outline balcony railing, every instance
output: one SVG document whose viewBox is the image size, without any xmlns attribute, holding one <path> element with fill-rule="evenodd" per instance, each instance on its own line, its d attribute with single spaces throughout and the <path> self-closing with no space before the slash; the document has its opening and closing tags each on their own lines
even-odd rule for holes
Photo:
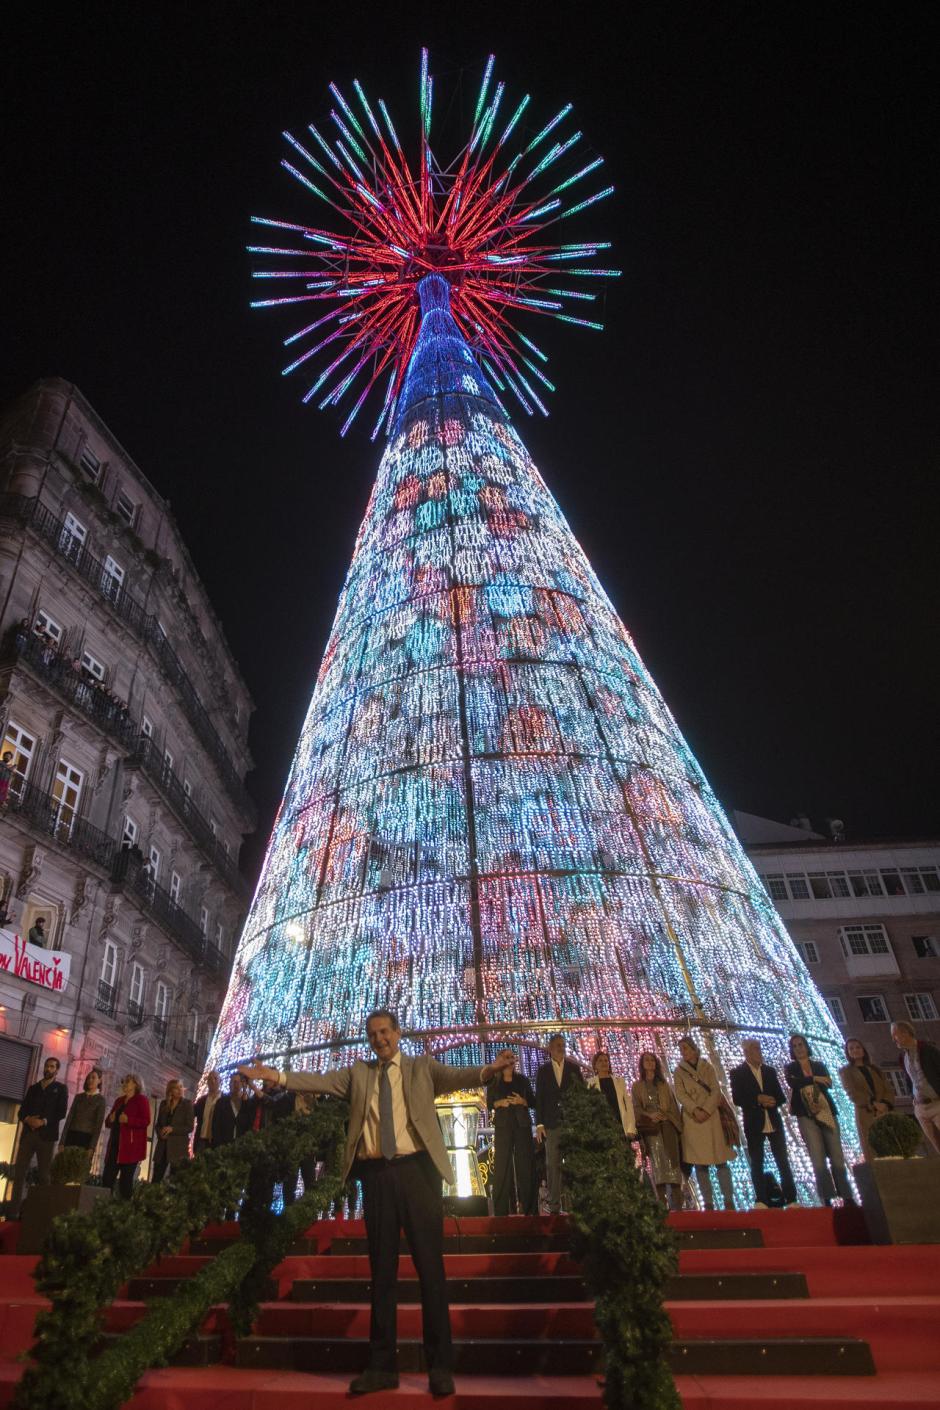
<svg viewBox="0 0 940 1410">
<path fill-rule="evenodd" d="M 116 1008 L 116 986 L 99 979 L 95 1005 L 96 1009 L 110 1017 L 114 1017 Z"/>
<path fill-rule="evenodd" d="M 237 891 L 243 894 L 248 883 L 219 842 L 207 820 L 194 803 L 177 776 L 167 764 L 152 739 L 140 735 L 126 763 L 130 766 L 138 766 L 172 806 L 193 838 L 208 857 L 219 874 Z"/>
<path fill-rule="evenodd" d="M 143 1006 L 140 1002 L 129 1001 L 128 1006 L 128 1011 L 129 1021 L 132 1027 L 138 1028 L 142 1026 L 144 1022 L 144 1013 Z"/>
<path fill-rule="evenodd" d="M 115 841 L 83 819 L 79 818 L 55 796 L 42 791 L 15 773 L 11 780 L 6 807 L 7 812 L 22 815 L 35 828 L 110 872 L 119 847 Z"/>
<path fill-rule="evenodd" d="M 225 744 L 213 725 L 183 664 L 170 645 L 157 619 L 132 598 L 127 590 L 114 576 L 38 498 L 6 493 L 0 496 L 0 517 L 11 518 L 32 529 L 72 565 L 73 569 L 107 601 L 112 609 L 152 650 L 166 676 L 176 689 L 192 727 L 215 764 L 233 799 L 247 818 L 255 820 L 254 807 L 232 762 Z"/>
<path fill-rule="evenodd" d="M 133 748 L 139 729 L 131 719 L 126 707 L 109 696 L 104 690 L 93 683 L 83 671 L 72 665 L 62 653 L 40 639 L 34 632 L 22 626 L 16 628 L 10 635 L 7 652 L 27 662 L 33 671 L 62 695 L 82 714 L 89 718 L 104 732 L 128 748 Z"/>
<path fill-rule="evenodd" d="M 102 730 L 130 751 L 127 761 L 128 765 L 138 765 L 173 806 L 187 830 L 227 883 L 240 894 L 245 895 L 247 882 L 213 833 L 210 825 L 188 795 L 176 774 L 168 767 L 151 739 L 143 736 L 123 705 L 113 699 L 55 649 L 26 627 L 18 626 L 10 634 L 7 652 L 28 663 L 31 669 Z"/>
<path fill-rule="evenodd" d="M 112 872 L 112 885 L 131 894 L 144 913 L 148 915 L 165 931 L 197 962 L 216 972 L 223 968 L 224 956 L 217 947 L 209 943 L 197 924 L 173 899 L 168 892 L 154 881 L 146 867 L 130 850 L 121 849 L 116 857 Z"/>
</svg>

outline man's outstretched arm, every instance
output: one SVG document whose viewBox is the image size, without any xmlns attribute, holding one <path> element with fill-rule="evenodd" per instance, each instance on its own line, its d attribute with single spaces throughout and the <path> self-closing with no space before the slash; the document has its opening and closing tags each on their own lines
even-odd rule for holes
<svg viewBox="0 0 940 1410">
<path fill-rule="evenodd" d="M 240 1064 L 237 1071 L 250 1082 L 268 1081 L 276 1082 L 292 1091 L 329 1094 L 344 1099 L 349 1095 L 352 1077 L 351 1069 L 347 1067 L 323 1073 L 299 1072 L 282 1073 L 277 1069 L 263 1065 L 256 1058 L 249 1063 Z"/>
<path fill-rule="evenodd" d="M 454 1067 L 432 1059 L 430 1067 L 435 1094 L 439 1095 L 487 1084 L 491 1079 L 505 1068 L 516 1061 L 516 1055 L 510 1050 L 502 1050 L 491 1063 L 484 1067 Z"/>
</svg>

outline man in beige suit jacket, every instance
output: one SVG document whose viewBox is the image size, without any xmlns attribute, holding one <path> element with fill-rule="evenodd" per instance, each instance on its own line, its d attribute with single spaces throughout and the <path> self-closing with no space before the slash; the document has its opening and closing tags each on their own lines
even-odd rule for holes
<svg viewBox="0 0 940 1410">
<path fill-rule="evenodd" d="M 354 1062 L 351 1066 L 323 1073 L 282 1073 L 256 1062 L 239 1067 L 241 1074 L 253 1081 L 275 1081 L 293 1091 L 331 1094 L 349 1101 L 350 1111 L 344 1169 L 361 1181 L 372 1281 L 369 1365 L 349 1386 L 352 1395 L 397 1388 L 397 1279 L 401 1230 L 405 1233 L 421 1286 L 424 1348 L 431 1393 L 438 1396 L 453 1394 L 453 1356 L 443 1252 L 443 1184 L 454 1180 L 436 1111 L 434 1097 L 458 1090 L 483 1086 L 516 1057 L 506 1050 L 485 1068 L 452 1068 L 427 1055 L 413 1058 L 399 1051 L 401 1033 L 395 1014 L 379 1009 L 368 1016 L 365 1030 L 376 1060 Z"/>
</svg>

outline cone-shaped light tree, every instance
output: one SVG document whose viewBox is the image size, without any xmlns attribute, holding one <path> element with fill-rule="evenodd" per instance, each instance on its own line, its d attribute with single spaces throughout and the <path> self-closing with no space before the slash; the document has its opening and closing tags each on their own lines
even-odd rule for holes
<svg viewBox="0 0 940 1410">
<path fill-rule="evenodd" d="M 547 1027 L 564 1027 L 582 1058 L 602 1044 L 631 1075 L 641 1046 L 674 1062 L 677 1036 L 688 1027 L 718 1061 L 736 1060 L 742 1030 L 761 1036 L 776 1060 L 790 1031 L 805 1032 L 832 1064 L 840 1038 L 827 1009 L 622 623 L 509 419 L 503 401 L 511 392 L 530 412 L 546 379 L 541 349 L 509 324 L 509 315 L 571 317 L 566 311 L 596 277 L 597 242 L 553 246 L 547 227 L 571 213 L 560 195 L 582 172 L 537 198 L 528 181 L 573 143 L 551 142 L 552 122 L 514 158 L 500 156 L 526 102 L 498 138 L 489 64 L 468 149 L 444 174 L 427 146 L 432 86 L 424 64 L 420 177 L 412 178 L 383 103 L 380 124 L 357 83 L 358 112 L 334 90 L 341 136 L 331 149 L 314 127 L 314 151 L 289 138 L 304 168 L 284 163 L 295 176 L 351 215 L 351 236 L 295 224 L 291 256 L 302 292 L 262 303 L 327 300 L 332 310 L 287 339 L 314 341 L 288 371 L 331 342 L 327 367 L 306 396 L 324 390 L 324 405 L 349 392 L 355 415 L 375 382 L 388 437 L 238 953 L 209 1065 L 222 1067 L 252 1052 L 306 1066 L 330 1066 L 342 1039 L 360 1043 L 365 1014 L 381 1003 L 435 1047 L 478 1053 L 506 1042 L 541 1046 Z"/>
</svg>

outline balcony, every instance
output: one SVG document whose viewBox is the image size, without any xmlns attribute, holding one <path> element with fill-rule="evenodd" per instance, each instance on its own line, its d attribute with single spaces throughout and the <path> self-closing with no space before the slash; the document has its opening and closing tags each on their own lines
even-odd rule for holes
<svg viewBox="0 0 940 1410">
<path fill-rule="evenodd" d="M 129 1001 L 128 1006 L 128 1016 L 131 1027 L 138 1028 L 142 1026 L 144 1022 L 144 1012 L 142 1004 L 138 1002 Z"/>
<path fill-rule="evenodd" d="M 5 813 L 20 815 L 35 829 L 106 870 L 111 871 L 119 847 L 115 841 L 86 821 L 76 816 L 53 795 L 40 790 L 19 775 L 14 774 L 11 781 Z"/>
<path fill-rule="evenodd" d="M 229 886 L 244 898 L 249 884 L 213 833 L 210 825 L 188 795 L 177 776 L 168 768 L 151 739 L 143 736 L 124 705 L 110 697 L 81 671 L 73 666 L 63 655 L 26 628 L 16 627 L 10 634 L 5 655 L 26 662 L 30 670 L 111 738 L 130 751 L 125 763 L 140 768 L 171 805 L 194 840 Z"/>
<path fill-rule="evenodd" d="M 247 880 L 224 850 L 213 832 L 210 824 L 193 802 L 175 773 L 167 765 L 152 739 L 139 735 L 126 763 L 128 767 L 139 767 L 175 811 L 180 820 L 219 874 L 238 894 L 245 895 L 248 885 Z"/>
<path fill-rule="evenodd" d="M 146 867 L 128 849 L 120 849 L 117 854 L 112 870 L 112 887 L 131 895 L 139 909 L 170 935 L 193 960 L 214 972 L 221 972 L 225 962 L 222 952 L 209 942 L 197 924 L 173 899 L 168 892 L 154 881 Z"/>
<path fill-rule="evenodd" d="M 38 498 L 8 493 L 0 495 L 0 516 L 28 527 L 54 549 L 92 589 L 107 602 L 112 610 L 152 651 L 165 675 L 175 688 L 188 720 L 216 767 L 228 791 L 245 818 L 252 822 L 256 821 L 254 807 L 230 758 L 226 746 L 213 725 L 185 668 L 166 638 L 156 617 L 146 612 L 98 559 L 94 558 L 66 527 Z"/>
<path fill-rule="evenodd" d="M 116 986 L 108 983 L 103 980 L 99 980 L 95 1003 L 96 1010 L 112 1018 L 116 1015 Z"/>
<path fill-rule="evenodd" d="M 34 632 L 18 626 L 10 635 L 4 653 L 4 659 L 14 658 L 25 661 L 32 672 L 67 700 L 77 712 L 85 716 L 102 731 L 124 747 L 132 748 L 139 729 L 131 719 L 125 706 L 112 698 L 65 658 L 63 654 L 41 640 Z"/>
</svg>

